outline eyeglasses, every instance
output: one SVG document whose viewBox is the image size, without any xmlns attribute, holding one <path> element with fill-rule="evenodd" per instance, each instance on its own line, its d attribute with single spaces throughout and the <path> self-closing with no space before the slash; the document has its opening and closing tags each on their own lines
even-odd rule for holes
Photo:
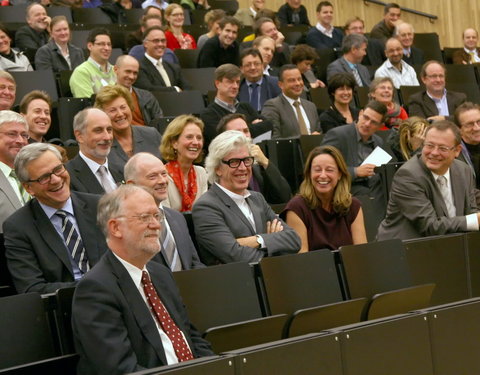
<svg viewBox="0 0 480 375">
<path fill-rule="evenodd" d="M 12 131 L 4 132 L 2 132 L 0 131 L 1 134 L 5 134 L 5 135 L 13 140 L 17 139 L 19 136 L 25 140 L 28 140 L 30 137 L 28 133 L 20 133 Z"/>
<path fill-rule="evenodd" d="M 117 219 L 124 218 L 128 219 L 133 218 L 139 220 L 141 223 L 146 224 L 150 224 L 152 221 L 156 223 L 160 223 L 163 220 L 164 216 L 163 212 L 159 210 L 157 213 L 151 214 L 153 213 L 148 213 L 136 215 L 128 216 L 118 216 Z"/>
<path fill-rule="evenodd" d="M 457 146 L 450 147 L 444 146 L 440 146 L 430 143 L 425 143 L 424 142 L 423 147 L 429 151 L 433 151 L 436 147 L 441 153 L 447 153 L 450 151 L 454 150 L 456 147 Z"/>
<path fill-rule="evenodd" d="M 166 43 L 166 39 L 145 39 L 145 40 L 154 44 L 162 44 Z"/>
<path fill-rule="evenodd" d="M 95 42 L 92 44 L 102 47 L 112 47 L 112 44 L 107 42 Z"/>
<path fill-rule="evenodd" d="M 253 164 L 254 160 L 254 157 L 249 156 L 242 159 L 240 158 L 234 158 L 227 160 L 221 160 L 222 163 L 227 165 L 231 168 L 238 168 L 242 162 L 244 162 L 243 163 L 245 167 L 249 167 Z"/>
<path fill-rule="evenodd" d="M 463 128 L 468 128 L 466 129 L 473 128 L 475 125 L 480 126 L 480 119 L 473 121 L 463 124 L 462 125 Z"/>
<path fill-rule="evenodd" d="M 47 173 L 43 175 L 36 179 L 31 180 L 27 180 L 28 183 L 31 183 L 36 182 L 42 185 L 44 185 L 50 182 L 52 174 L 57 175 L 55 176 L 60 176 L 66 171 L 65 168 L 64 164 L 60 164 L 54 168 L 50 173 Z"/>
<path fill-rule="evenodd" d="M 445 75 L 441 74 L 434 74 L 430 75 L 426 75 L 427 78 L 436 79 L 444 79 L 445 77 Z"/>
</svg>

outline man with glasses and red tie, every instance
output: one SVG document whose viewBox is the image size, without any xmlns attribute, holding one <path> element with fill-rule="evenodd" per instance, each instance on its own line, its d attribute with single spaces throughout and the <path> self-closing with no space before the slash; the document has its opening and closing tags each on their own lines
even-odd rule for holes
<svg viewBox="0 0 480 375">
<path fill-rule="evenodd" d="M 190 322 L 170 270 L 160 263 L 149 261 L 161 250 L 160 237 L 163 215 L 150 192 L 139 186 L 127 184 L 101 198 L 98 209 L 98 223 L 106 235 L 109 249 L 99 262 L 77 285 L 73 302 L 72 321 L 76 349 L 80 357 L 77 370 L 78 375 L 125 374 L 165 365 L 170 365 L 200 357 L 214 355 L 208 344 Z"/>
<path fill-rule="evenodd" d="M 90 268 L 96 264 L 107 247 L 104 237 L 95 222 L 98 200 L 98 196 L 84 193 L 70 192 L 70 177 L 62 162 L 60 152 L 51 145 L 43 143 L 33 143 L 22 148 L 15 159 L 15 172 L 23 187 L 33 198 L 6 220 L 3 224 L 7 263 L 15 287 L 18 293 L 38 292 L 42 294 L 55 292 L 59 288 L 74 286 Z M 17 138 L 21 136 L 17 131 Z"/>
<path fill-rule="evenodd" d="M 0 113 L 0 204 L 0 227 L 6 219 L 18 209 L 22 207 L 30 198 L 29 194 L 25 190 L 20 183 L 15 173 L 14 166 L 14 160 L 20 149 L 28 144 L 29 135 L 28 132 L 28 126 L 24 117 L 17 113 L 9 110 L 2 110 Z M 0 229 L 2 233 L 4 229 Z"/>
<path fill-rule="evenodd" d="M 207 265 L 236 262 L 257 262 L 265 256 L 293 253 L 299 252 L 300 246 L 300 238 L 293 229 L 277 217 L 261 194 L 257 192 L 247 190 L 252 174 L 252 167 L 254 160 L 250 153 L 250 142 L 241 132 L 230 130 L 216 136 L 209 147 L 209 151 L 205 164 L 212 187 L 194 203 L 192 214 L 200 256 Z"/>
<path fill-rule="evenodd" d="M 461 151 L 461 133 L 457 126 L 450 121 L 443 120 L 432 123 L 427 129 L 421 155 L 416 155 L 404 164 L 396 173 L 393 180 L 386 216 L 379 228 L 378 239 L 383 240 L 397 238 L 402 240 L 407 239 L 469 231 L 478 231 L 480 218 L 475 200 L 474 179 L 470 167 L 465 163 L 455 159 Z"/>
</svg>

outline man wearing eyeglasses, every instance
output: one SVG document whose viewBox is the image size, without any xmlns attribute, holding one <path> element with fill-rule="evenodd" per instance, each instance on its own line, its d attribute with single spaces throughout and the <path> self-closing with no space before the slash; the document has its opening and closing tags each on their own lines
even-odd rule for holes
<svg viewBox="0 0 480 375">
<path fill-rule="evenodd" d="M 480 216 L 475 201 L 474 182 L 473 175 L 469 166 L 463 162 L 455 159 L 461 151 L 461 136 L 460 131 L 454 123 L 443 120 L 432 123 L 427 129 L 421 155 L 416 155 L 404 164 L 396 173 L 393 180 L 386 216 L 379 228 L 378 239 L 383 240 L 397 238 L 402 240 L 407 239 L 469 231 L 478 231 Z"/>
<path fill-rule="evenodd" d="M 77 375 L 125 374 L 165 365 L 170 365 L 200 357 L 214 355 L 209 346 L 189 320 L 171 272 L 161 264 L 150 260 L 161 250 L 160 239 L 162 215 L 152 195 L 143 188 L 128 183 L 101 198 L 98 209 L 98 222 L 107 238 L 109 249 L 98 263 L 78 284 L 73 302 L 72 321 L 76 349 L 80 357 L 77 369 Z"/>
<path fill-rule="evenodd" d="M 116 76 L 112 65 L 109 61 L 112 51 L 112 45 L 110 33 L 107 29 L 101 28 L 94 28 L 89 34 L 87 40 L 87 47 L 90 53 L 89 59 L 74 69 L 69 81 L 71 90 L 75 98 L 89 98 L 100 90 L 104 86 L 116 84 Z"/>
<path fill-rule="evenodd" d="M 96 264 L 107 247 L 104 236 L 96 225 L 96 216 L 98 196 L 70 191 L 70 177 L 62 163 L 59 151 L 51 145 L 43 143 L 34 143 L 22 148 L 15 159 L 15 171 L 23 187 L 33 198 L 24 206 L 7 219 L 4 224 L 6 256 L 8 265 L 14 285 L 18 293 L 38 292 L 42 294 L 55 292 L 59 288 L 74 286 L 90 268 Z"/>
<path fill-rule="evenodd" d="M 24 117 L 17 113 L 9 110 L 2 110 L 0 113 L 0 210 L 0 227 L 6 219 L 18 209 L 22 207 L 30 198 L 19 182 L 14 170 L 14 160 L 20 149 L 28 144 L 29 135 L 27 122 Z M 0 229 L 2 233 L 4 229 Z"/>
<path fill-rule="evenodd" d="M 370 163 L 364 164 L 364 160 L 371 154 L 376 147 L 385 147 L 382 138 L 375 134 L 381 127 L 384 121 L 387 111 L 385 105 L 377 101 L 370 101 L 360 113 L 358 120 L 354 125 L 345 125 L 331 129 L 326 134 L 322 144 L 337 147 L 342 154 L 348 167 L 352 180 L 351 192 L 355 196 L 366 196 L 376 199 L 372 202 L 378 208 L 378 212 L 385 212 L 385 208 L 383 192 L 381 184 L 380 176 L 375 174 L 374 170 L 375 165 Z"/>
<path fill-rule="evenodd" d="M 455 123 L 460 129 L 462 139 L 461 144 L 461 152 L 457 158 L 467 163 L 471 168 L 475 178 L 476 193 L 477 197 L 477 202 L 480 202 L 480 175 L 480 105 L 470 102 L 466 102 L 457 107 L 455 114 Z"/>
<path fill-rule="evenodd" d="M 212 187 L 196 201 L 192 213 L 199 250 L 202 260 L 208 265 L 236 262 L 259 262 L 263 257 L 298 252 L 301 245 L 300 240 L 295 231 L 279 218 L 275 214 L 260 193 L 247 190 L 252 174 L 252 167 L 254 160 L 250 153 L 250 141 L 241 133 L 237 131 L 226 131 L 215 138 L 210 145 L 205 165 Z"/>
<path fill-rule="evenodd" d="M 431 122 L 439 120 L 445 120 L 454 121 L 454 113 L 456 108 L 461 104 L 466 101 L 466 95 L 462 93 L 450 91 L 445 88 L 446 80 L 446 70 L 443 64 L 433 60 L 429 60 L 422 66 L 421 75 L 421 79 L 425 86 L 426 90 L 411 95 L 408 101 L 408 111 L 410 116 L 417 116 L 425 118 Z"/>
</svg>

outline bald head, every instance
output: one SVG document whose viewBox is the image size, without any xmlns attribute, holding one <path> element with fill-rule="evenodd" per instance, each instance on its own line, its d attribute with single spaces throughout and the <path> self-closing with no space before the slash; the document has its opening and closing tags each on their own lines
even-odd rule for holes
<svg viewBox="0 0 480 375">
<path fill-rule="evenodd" d="M 168 186 L 168 174 L 164 164 L 159 158 L 149 153 L 142 152 L 134 155 L 127 163 L 124 168 L 124 174 L 125 180 L 129 183 L 145 187 L 151 190 L 157 204 L 158 204 L 167 198 L 168 194 L 167 188 Z"/>
<path fill-rule="evenodd" d="M 130 89 L 135 82 L 138 76 L 139 68 L 139 64 L 137 60 L 133 57 L 128 55 L 119 56 L 114 67 L 114 71 L 117 77 L 117 83 L 129 89 Z"/>
<path fill-rule="evenodd" d="M 414 29 L 412 25 L 408 23 L 401 23 L 400 25 L 396 26 L 395 33 L 395 37 L 399 40 L 402 45 L 403 48 L 407 49 L 411 47 L 413 43 L 414 37 Z"/>
<path fill-rule="evenodd" d="M 475 29 L 471 28 L 468 28 L 464 30 L 463 35 L 462 33 L 463 39 L 464 47 L 470 50 L 474 50 L 477 46 L 478 38 L 478 33 Z"/>
</svg>

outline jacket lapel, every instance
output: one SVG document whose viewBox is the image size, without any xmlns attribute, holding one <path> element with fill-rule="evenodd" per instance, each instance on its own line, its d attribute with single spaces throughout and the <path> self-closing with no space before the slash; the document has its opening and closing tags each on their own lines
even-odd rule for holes
<svg viewBox="0 0 480 375">
<path fill-rule="evenodd" d="M 22 204 L 18 198 L 15 192 L 9 182 L 5 176 L 1 171 L 0 174 L 0 190 L 2 190 L 7 198 L 15 209 L 18 209 L 22 207 Z"/>
<path fill-rule="evenodd" d="M 94 234 L 96 227 L 95 218 L 91 218 L 87 213 L 87 206 L 73 191 L 71 194 L 73 209 L 74 209 L 75 217 L 80 233 L 80 234 L 90 265 L 94 264 L 98 261 L 99 257 L 98 245 L 99 245 L 96 241 L 96 237 Z"/>
</svg>

